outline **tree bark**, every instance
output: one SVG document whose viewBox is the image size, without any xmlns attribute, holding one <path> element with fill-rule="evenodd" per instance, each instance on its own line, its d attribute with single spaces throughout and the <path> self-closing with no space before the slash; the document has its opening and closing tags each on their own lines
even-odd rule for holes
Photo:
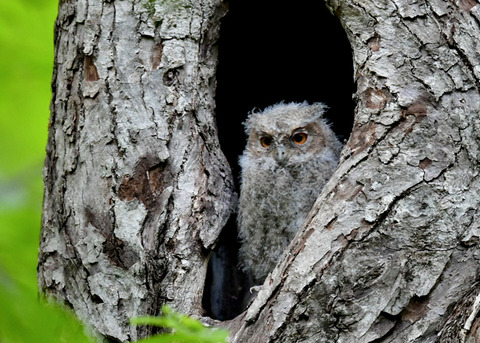
<svg viewBox="0 0 480 343">
<path fill-rule="evenodd" d="M 228 323 L 234 342 L 475 342 L 479 308 L 480 161 L 480 6 L 471 1 L 329 0 L 327 5 L 340 20 L 351 42 L 357 83 L 355 125 L 343 151 L 340 166 L 318 198 L 310 216 L 246 312 Z M 220 0 L 143 2 L 75 0 L 61 2 L 56 27 L 56 51 L 51 122 L 45 167 L 45 195 L 39 261 L 39 288 L 71 305 L 79 316 L 103 336 L 120 342 L 144 337 L 149 331 L 128 326 L 128 317 L 157 313 L 164 302 L 187 314 L 202 316 L 201 302 L 208 256 L 236 203 L 231 173 L 218 144 L 214 115 L 216 49 L 214 45 L 225 8 Z"/>
<path fill-rule="evenodd" d="M 357 86 L 355 124 L 338 169 L 322 192 L 304 226 L 292 243 L 282 262 L 275 269 L 242 319 L 231 323 L 235 342 L 293 342 L 474 342 L 477 334 L 480 289 L 478 285 L 479 267 L 480 184 L 479 171 L 480 149 L 480 97 L 479 93 L 480 61 L 480 6 L 468 1 L 346 1 L 330 0 L 328 6 L 340 19 L 352 45 Z"/>
<path fill-rule="evenodd" d="M 78 0 L 61 2 L 56 27 L 55 43 L 56 53 L 50 126 L 45 167 L 45 196 L 38 272 L 40 289 L 70 304 L 81 319 L 102 335 L 116 341 L 129 341 L 145 336 L 149 332 L 129 326 L 129 317 L 158 314 L 163 303 L 168 303 L 178 311 L 201 316 L 201 301 L 209 253 L 235 205 L 235 196 L 230 169 L 219 147 L 213 114 L 217 52 L 214 46 L 225 7 L 219 0 L 191 1 L 120 1 Z"/>
</svg>

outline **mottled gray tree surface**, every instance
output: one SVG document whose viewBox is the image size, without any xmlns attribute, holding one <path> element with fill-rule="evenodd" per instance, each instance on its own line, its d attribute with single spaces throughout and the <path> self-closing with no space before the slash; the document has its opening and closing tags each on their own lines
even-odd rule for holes
<svg viewBox="0 0 480 343">
<path fill-rule="evenodd" d="M 159 314 L 161 305 L 166 302 L 179 311 L 200 315 L 208 254 L 234 207 L 234 193 L 230 169 L 219 147 L 213 114 L 217 54 L 213 46 L 218 36 L 219 19 L 226 11 L 221 1 L 124 1 L 75 0 L 61 2 L 56 27 L 55 43 L 56 49 L 52 109 L 45 173 L 45 189 L 44 212 L 39 261 L 39 282 L 42 289 L 70 304 L 81 318 L 105 336 L 124 341 L 137 338 L 142 334 L 128 324 L 129 318 L 143 314 Z"/>
<path fill-rule="evenodd" d="M 330 0 L 327 4 L 342 23 L 352 45 L 357 85 L 355 123 L 337 171 L 323 190 L 303 227 L 246 312 L 228 323 L 218 323 L 231 329 L 233 342 L 475 342 L 480 304 L 479 270 L 480 206 L 480 6 L 473 1 L 415 0 Z M 149 330 L 130 327 L 127 319 L 135 315 L 158 314 L 161 304 L 167 303 L 177 310 L 202 317 L 201 301 L 209 253 L 236 203 L 231 174 L 218 143 L 214 117 L 215 70 L 217 59 L 215 45 L 225 8 L 220 0 L 134 1 L 69 0 L 61 2 L 56 27 L 56 51 L 51 122 L 45 168 L 45 202 L 39 261 L 39 283 L 42 290 L 69 304 L 84 321 L 110 340 L 126 341 L 147 335 Z"/>
</svg>

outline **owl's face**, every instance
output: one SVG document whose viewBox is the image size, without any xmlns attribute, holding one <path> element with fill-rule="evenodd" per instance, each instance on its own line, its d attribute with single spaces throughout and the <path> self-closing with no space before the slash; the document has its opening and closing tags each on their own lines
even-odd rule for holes
<svg viewBox="0 0 480 343">
<path fill-rule="evenodd" d="M 279 166 L 284 166 L 289 164 L 297 157 L 307 154 L 319 152 L 324 145 L 324 137 L 316 122 L 301 126 L 293 126 L 285 128 L 281 130 L 252 130 L 250 135 L 247 150 L 255 157 L 269 157 L 276 161 Z"/>
<path fill-rule="evenodd" d="M 310 156 L 321 153 L 325 146 L 326 137 L 323 134 L 329 130 L 324 129 L 326 125 L 321 117 L 325 107 L 300 104 L 283 105 L 266 109 L 263 113 L 255 113 L 251 115 L 246 123 L 248 138 L 246 153 L 253 159 L 260 159 L 264 161 L 268 160 L 277 165 L 282 167 L 305 161 Z"/>
</svg>

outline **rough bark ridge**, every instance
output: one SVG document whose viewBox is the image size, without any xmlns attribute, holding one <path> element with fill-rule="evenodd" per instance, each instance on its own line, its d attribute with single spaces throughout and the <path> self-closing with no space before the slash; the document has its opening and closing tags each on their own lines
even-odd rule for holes
<svg viewBox="0 0 480 343">
<path fill-rule="evenodd" d="M 273 272 L 244 316 L 231 323 L 235 342 L 463 342 L 477 334 L 480 292 L 478 285 L 480 250 L 479 244 L 480 230 L 480 115 L 480 6 L 474 2 L 429 0 L 410 1 L 330 0 L 327 5 L 341 20 L 353 48 L 358 102 L 353 132 L 344 150 L 340 166 L 321 194 L 308 220 L 291 245 L 284 259 Z"/>
<path fill-rule="evenodd" d="M 38 272 L 40 288 L 71 305 L 78 315 L 102 335 L 117 341 L 126 341 L 144 336 L 147 332 L 129 326 L 128 319 L 134 316 L 158 313 L 161 304 L 167 302 L 179 311 L 199 315 L 208 253 L 233 209 L 235 200 L 229 167 L 219 147 L 213 114 L 214 108 L 215 71 L 217 60 L 214 44 L 218 35 L 220 18 L 226 12 L 220 0 L 131 1 L 66 0 L 60 3 L 55 36 L 56 53 L 50 128 L 45 167 L 45 185 L 44 208 Z"/>
</svg>

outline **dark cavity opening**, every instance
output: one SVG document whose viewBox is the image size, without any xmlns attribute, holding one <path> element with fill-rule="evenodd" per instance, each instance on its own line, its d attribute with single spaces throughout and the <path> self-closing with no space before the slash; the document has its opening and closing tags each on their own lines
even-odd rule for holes
<svg viewBox="0 0 480 343">
<path fill-rule="evenodd" d="M 330 13 L 323 1 L 298 0 L 294 2 L 241 0 L 230 0 L 228 13 L 222 22 L 219 44 L 219 63 L 217 71 L 216 109 L 218 130 L 221 146 L 232 168 L 237 186 L 239 178 L 238 156 L 242 153 L 246 140 L 242 123 L 253 108 L 262 108 L 280 102 L 324 102 L 329 108 L 326 117 L 332 123 L 332 127 L 341 139 L 347 139 L 352 129 L 354 110 L 353 95 L 355 91 L 351 48 L 346 35 L 337 18 Z M 237 257 L 238 245 L 234 217 L 224 229 L 219 243 L 213 254 L 209 268 L 203 302 L 205 309 L 210 316 L 222 320 L 230 319 L 241 313 L 248 286 L 237 268 Z"/>
</svg>

